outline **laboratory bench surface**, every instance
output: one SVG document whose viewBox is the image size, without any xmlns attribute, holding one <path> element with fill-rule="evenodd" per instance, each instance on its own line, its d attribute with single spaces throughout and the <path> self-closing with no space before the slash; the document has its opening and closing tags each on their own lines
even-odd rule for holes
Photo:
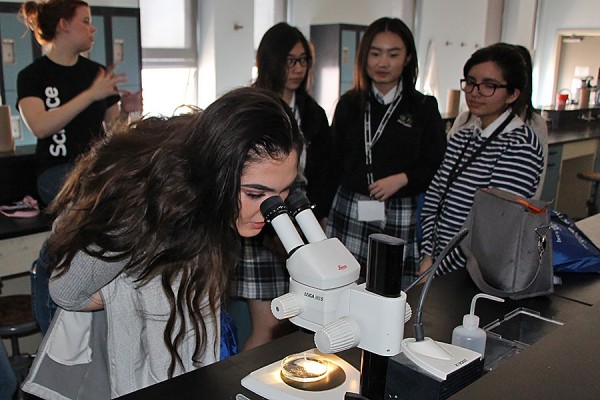
<svg viewBox="0 0 600 400">
<path fill-rule="evenodd" d="M 515 309 L 524 308 L 538 312 L 544 317 L 561 321 L 565 324 L 551 332 L 521 353 L 505 361 L 492 371 L 454 395 L 452 399 L 505 399 L 512 398 L 537 400 L 542 399 L 596 399 L 600 397 L 600 380 L 597 372 L 600 368 L 600 348 L 597 344 L 600 328 L 600 274 L 561 274 L 563 284 L 556 287 L 553 295 L 515 301 L 511 300 L 501 303 L 490 301 L 478 301 L 477 312 L 483 326 L 500 319 Z M 234 356 L 214 364 L 121 397 L 125 400 L 145 400 L 175 398 L 182 400 L 200 398 L 235 399 L 238 392 L 253 400 L 262 398 L 241 386 L 240 380 L 253 371 L 282 359 L 288 355 L 314 348 L 312 333 L 298 331 L 270 343 Z M 424 303 L 423 316 L 425 336 L 444 342 L 450 342 L 452 329 L 461 323 L 463 315 L 468 313 L 472 297 L 479 293 L 465 269 L 434 279 Z M 360 368 L 361 352 L 358 348 L 337 354 L 354 366 Z M 418 286 L 407 294 L 409 303 L 415 308 L 422 286 Z M 411 320 L 405 326 L 405 337 L 413 337 Z"/>
<path fill-rule="evenodd" d="M 29 218 L 10 218 L 0 214 L 0 240 L 9 239 L 48 231 L 51 223 L 51 217 L 45 213 L 41 212 L 38 216 Z"/>
<path fill-rule="evenodd" d="M 32 262 L 35 259 L 50 229 L 52 217 L 42 212 L 38 216 L 30 218 L 10 218 L 0 214 L 0 277 L 6 277 L 28 272 Z M 37 198 L 37 191 L 35 173 L 35 145 L 17 147 L 14 152 L 0 152 L 0 180 L 2 187 L 0 194 L 0 205 L 10 205 L 28 195 Z"/>
<path fill-rule="evenodd" d="M 592 139 L 600 138 L 600 124 L 580 124 L 576 126 L 557 129 L 550 129 L 548 132 L 548 144 L 551 145 L 561 144 Z"/>
</svg>

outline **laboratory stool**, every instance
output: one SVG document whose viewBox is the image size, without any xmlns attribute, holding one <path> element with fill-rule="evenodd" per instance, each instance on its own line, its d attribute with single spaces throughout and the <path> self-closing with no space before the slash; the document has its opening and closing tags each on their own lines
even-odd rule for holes
<svg viewBox="0 0 600 400">
<path fill-rule="evenodd" d="M 580 179 L 591 182 L 591 186 L 590 195 L 586 203 L 588 212 L 588 217 L 594 215 L 598 212 L 598 197 L 600 182 L 600 172 L 584 172 L 577 175 Z"/>
<path fill-rule="evenodd" d="M 32 314 L 32 299 L 30 295 L 11 295 L 9 296 L 0 296 L 0 337 L 5 338 L 10 338 L 11 346 L 11 352 L 10 361 L 16 376 L 19 387 L 26 377 L 33 361 L 33 357 L 26 353 L 21 353 L 19 346 L 19 337 L 29 335 L 39 331 L 38 325 Z M 18 395 L 18 399 L 24 398 L 24 395 L 19 388 Z"/>
</svg>

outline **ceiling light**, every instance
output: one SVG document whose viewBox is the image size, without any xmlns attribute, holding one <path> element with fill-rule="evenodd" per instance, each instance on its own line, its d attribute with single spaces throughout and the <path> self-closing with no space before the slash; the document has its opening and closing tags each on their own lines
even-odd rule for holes
<svg viewBox="0 0 600 400">
<path fill-rule="evenodd" d="M 562 43 L 579 43 L 583 41 L 583 36 L 572 35 L 570 36 L 563 36 L 562 39 Z"/>
</svg>

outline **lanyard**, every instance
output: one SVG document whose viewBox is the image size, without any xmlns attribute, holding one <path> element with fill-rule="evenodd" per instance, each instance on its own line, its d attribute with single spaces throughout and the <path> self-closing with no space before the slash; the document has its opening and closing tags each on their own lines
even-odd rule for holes
<svg viewBox="0 0 600 400">
<path fill-rule="evenodd" d="M 375 133 L 373 138 L 371 131 L 371 110 L 370 101 L 367 102 L 364 117 L 364 132 L 365 154 L 365 160 L 367 168 L 367 179 L 369 185 L 373 183 L 374 179 L 372 167 L 373 160 L 372 159 L 372 148 L 382 135 L 384 130 L 392 115 L 399 103 L 401 98 L 401 90 L 398 89 L 394 99 L 388 108 Z"/>
<path fill-rule="evenodd" d="M 447 195 L 451 185 L 457 178 L 467 167 L 484 149 L 491 141 L 499 135 L 514 118 L 514 113 L 511 112 L 507 117 L 486 139 L 466 160 L 463 160 L 465 153 L 471 142 L 471 137 L 462 149 L 461 153 L 452 167 L 446 182 L 446 185 L 438 203 L 433 225 L 432 242 L 432 256 L 434 255 L 437 238 L 437 231 L 439 218 Z"/>
<path fill-rule="evenodd" d="M 460 156 L 456 161 L 451 170 L 448 177 L 446 186 L 443 197 L 445 197 L 450 186 L 456 179 L 467 167 L 484 149 L 488 144 L 502 132 L 514 117 L 514 113 L 510 113 L 507 117 L 485 140 L 466 160 L 463 160 L 465 153 L 471 142 L 471 137 L 463 148 Z"/>
</svg>

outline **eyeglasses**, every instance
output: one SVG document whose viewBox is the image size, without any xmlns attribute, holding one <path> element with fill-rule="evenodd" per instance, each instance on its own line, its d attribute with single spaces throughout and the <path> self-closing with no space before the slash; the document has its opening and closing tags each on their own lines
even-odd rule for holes
<svg viewBox="0 0 600 400">
<path fill-rule="evenodd" d="M 469 79 L 461 79 L 460 84 L 461 90 L 467 93 L 473 92 L 474 88 L 477 87 L 479 94 L 484 97 L 489 97 L 493 96 L 498 88 L 508 88 L 508 85 L 504 84 L 497 84 L 489 82 L 485 82 L 477 83 Z"/>
<path fill-rule="evenodd" d="M 297 63 L 302 67 L 306 67 L 308 64 L 309 60 L 307 56 L 297 57 L 287 57 L 286 59 L 286 63 L 288 68 L 293 68 Z"/>
</svg>

